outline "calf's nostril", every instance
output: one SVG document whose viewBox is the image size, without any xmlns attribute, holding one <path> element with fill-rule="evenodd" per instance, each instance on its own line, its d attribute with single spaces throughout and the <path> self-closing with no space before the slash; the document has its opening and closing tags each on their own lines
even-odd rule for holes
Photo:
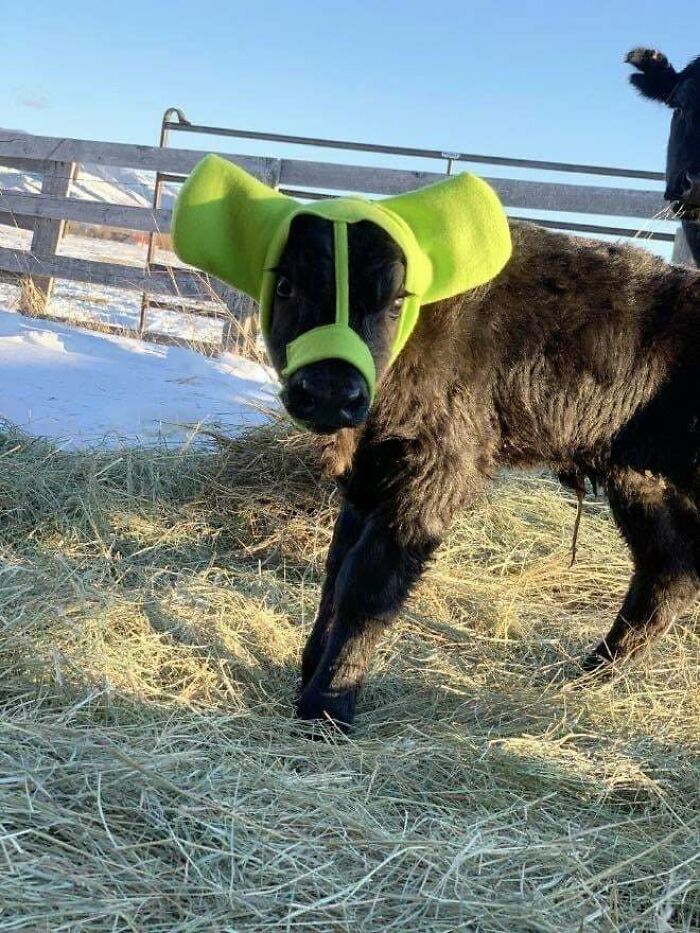
<svg viewBox="0 0 700 933">
<path fill-rule="evenodd" d="M 346 393 L 344 397 L 341 401 L 341 409 L 343 413 L 352 417 L 355 416 L 365 408 L 367 401 L 367 395 L 359 388 L 354 388 Z"/>
<path fill-rule="evenodd" d="M 314 394 L 308 381 L 302 378 L 301 382 L 296 384 L 293 391 L 293 398 L 296 409 L 300 415 L 307 415 L 313 411 L 316 401 Z"/>
</svg>

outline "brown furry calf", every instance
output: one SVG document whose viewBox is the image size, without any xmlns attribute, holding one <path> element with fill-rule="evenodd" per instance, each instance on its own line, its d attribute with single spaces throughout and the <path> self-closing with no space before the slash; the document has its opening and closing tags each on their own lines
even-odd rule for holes
<svg viewBox="0 0 700 933">
<path fill-rule="evenodd" d="M 393 619 L 458 511 L 473 504 L 497 468 L 545 465 L 569 478 L 595 474 L 605 484 L 613 514 L 634 558 L 634 572 L 628 594 L 607 636 L 583 663 L 586 670 L 603 669 L 639 651 L 691 605 L 700 584 L 700 273 L 671 265 L 640 250 L 570 237 L 525 224 L 512 224 L 514 256 L 498 278 L 482 289 L 422 308 L 419 324 L 397 362 L 386 370 L 396 308 L 401 302 L 402 258 L 397 246 L 372 224 L 360 223 L 350 226 L 351 323 L 371 345 L 381 378 L 377 399 L 362 426 L 339 434 L 350 464 L 341 480 L 345 501 L 334 532 L 318 615 L 304 653 L 298 713 L 304 719 L 330 718 L 344 728 L 352 721 L 356 695 L 381 632 Z M 273 355 L 281 362 L 286 344 L 296 333 L 332 319 L 334 308 L 331 229 L 327 221 L 307 217 L 296 220 L 280 265 L 273 326 Z M 292 415 L 302 406 L 310 427 L 309 394 L 323 402 L 318 431 L 331 431 L 334 400 L 340 405 L 355 377 L 351 367 L 337 360 L 307 366 L 288 387 L 285 402 Z"/>
</svg>

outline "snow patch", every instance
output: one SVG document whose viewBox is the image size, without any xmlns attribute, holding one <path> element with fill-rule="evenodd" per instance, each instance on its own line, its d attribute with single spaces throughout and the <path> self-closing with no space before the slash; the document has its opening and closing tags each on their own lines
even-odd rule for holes
<svg viewBox="0 0 700 933">
<path fill-rule="evenodd" d="M 0 308 L 0 416 L 31 434 L 45 436 L 67 447 L 163 442 L 180 443 L 191 436 L 195 425 L 215 427 L 230 433 L 265 420 L 264 412 L 277 406 L 274 374 L 263 366 L 229 353 L 214 360 L 184 348 L 152 345 L 128 338 L 87 332 L 52 322 L 33 320 Z"/>
</svg>

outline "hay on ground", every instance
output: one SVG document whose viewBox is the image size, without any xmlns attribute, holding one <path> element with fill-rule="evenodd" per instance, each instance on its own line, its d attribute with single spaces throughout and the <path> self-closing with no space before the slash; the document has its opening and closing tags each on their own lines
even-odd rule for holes
<svg viewBox="0 0 700 933">
<path fill-rule="evenodd" d="M 0 647 L 2 662 L 0 733 L 0 930 L 144 930 L 149 931 L 269 930 L 362 931 L 691 931 L 699 925 L 700 696 L 698 618 L 672 632 L 649 657 L 613 684 L 574 685 L 574 662 L 606 630 L 625 590 L 630 565 L 603 502 L 586 504 L 576 565 L 568 567 L 575 501 L 549 478 L 503 476 L 476 513 L 460 519 L 433 568 L 380 648 L 351 738 L 309 742 L 290 716 L 301 647 L 312 618 L 336 501 L 332 488 L 319 479 L 318 460 L 306 439 L 271 427 L 238 438 L 218 454 L 137 450 L 95 455 L 62 453 L 7 431 L 0 439 Z"/>
</svg>

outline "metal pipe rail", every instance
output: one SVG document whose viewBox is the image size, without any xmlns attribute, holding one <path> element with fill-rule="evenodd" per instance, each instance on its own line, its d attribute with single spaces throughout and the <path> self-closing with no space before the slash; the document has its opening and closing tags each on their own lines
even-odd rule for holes
<svg viewBox="0 0 700 933">
<path fill-rule="evenodd" d="M 164 130 L 305 146 L 329 149 L 372 153 L 448 161 L 448 171 L 451 163 L 459 162 L 569 173 L 659 181 L 664 181 L 664 173 L 643 170 L 608 167 L 596 165 L 559 162 L 483 155 L 413 147 L 394 146 L 312 137 L 244 130 L 190 123 L 179 110 L 181 117 L 179 122 L 164 120 L 162 126 Z"/>
</svg>

